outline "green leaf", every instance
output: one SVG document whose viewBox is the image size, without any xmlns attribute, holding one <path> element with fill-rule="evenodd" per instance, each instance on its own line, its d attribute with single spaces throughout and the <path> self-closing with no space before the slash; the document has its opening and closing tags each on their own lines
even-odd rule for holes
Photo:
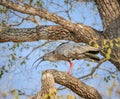
<svg viewBox="0 0 120 99">
<path fill-rule="evenodd" d="M 19 64 L 22 65 L 23 65 L 27 62 L 23 61 Z"/>
<path fill-rule="evenodd" d="M 15 60 L 16 59 L 14 55 L 12 54 L 11 53 L 12 60 Z"/>
<path fill-rule="evenodd" d="M 1 70 L 0 74 L 0 78 L 2 78 L 3 72 Z"/>
<path fill-rule="evenodd" d="M 105 55 L 107 60 L 111 59 L 110 58 L 110 54 L 106 53 L 108 54 Z"/>
<path fill-rule="evenodd" d="M 107 50 L 107 54 L 111 54 L 112 50 L 113 49 L 109 48 Z"/>
<path fill-rule="evenodd" d="M 113 44 L 114 45 L 112 40 L 110 40 L 110 47 L 113 48 Z"/>
<path fill-rule="evenodd" d="M 106 40 L 103 40 L 103 45 L 107 45 L 106 44 L 108 40 L 104 39 Z"/>
<path fill-rule="evenodd" d="M 114 78 L 115 78 L 115 74 L 112 74 L 111 77 Z"/>
</svg>

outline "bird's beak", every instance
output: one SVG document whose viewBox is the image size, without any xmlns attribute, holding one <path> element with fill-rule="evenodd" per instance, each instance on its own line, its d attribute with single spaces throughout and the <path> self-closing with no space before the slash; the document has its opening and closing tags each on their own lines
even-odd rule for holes
<svg viewBox="0 0 120 99">
<path fill-rule="evenodd" d="M 37 61 L 39 61 L 38 64 L 36 65 L 36 69 L 41 62 L 45 61 L 43 56 L 38 58 L 33 64 L 32 67 Z M 39 61 L 40 60 L 40 61 Z"/>
</svg>

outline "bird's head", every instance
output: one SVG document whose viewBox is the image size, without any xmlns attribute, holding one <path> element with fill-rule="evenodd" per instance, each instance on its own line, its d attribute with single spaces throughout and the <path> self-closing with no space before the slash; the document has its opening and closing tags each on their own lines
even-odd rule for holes
<svg viewBox="0 0 120 99">
<path fill-rule="evenodd" d="M 54 62 L 58 61 L 54 51 L 51 52 L 46 54 L 42 57 L 42 61 L 49 61 Z"/>
<path fill-rule="evenodd" d="M 37 67 L 40 63 L 44 61 L 51 61 L 51 62 L 55 62 L 58 61 L 54 51 L 53 51 L 46 54 L 44 56 L 38 58 L 33 64 L 33 66 L 38 61 L 40 62 L 37 64 Z M 40 61 L 39 60 L 40 60 Z"/>
</svg>

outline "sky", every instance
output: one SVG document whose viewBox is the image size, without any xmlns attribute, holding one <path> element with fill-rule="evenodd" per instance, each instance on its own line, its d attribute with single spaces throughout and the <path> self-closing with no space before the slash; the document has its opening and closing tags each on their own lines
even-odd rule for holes
<svg viewBox="0 0 120 99">
<path fill-rule="evenodd" d="M 34 42 L 14 43 L 12 42 L 0 43 L 0 56 L 1 60 L 0 63 L 0 67 L 5 66 L 6 70 L 8 70 L 8 72 L 4 74 L 0 80 L 0 93 L 4 93 L 8 96 L 2 99 L 13 99 L 13 96 L 17 95 L 17 93 L 13 93 L 13 90 L 19 90 L 25 93 L 25 96 L 19 96 L 19 99 L 25 99 L 29 96 L 34 95 L 40 90 L 41 84 L 41 77 L 42 71 L 49 69 L 55 69 L 63 71 L 67 71 L 69 67 L 69 63 L 64 61 L 54 62 L 45 61 L 40 64 L 39 65 L 37 69 L 36 68 L 36 63 L 33 67 L 32 65 L 35 61 L 38 58 L 46 53 L 52 51 L 61 43 L 66 41 L 53 41 L 49 43 L 44 46 L 37 48 L 35 48 L 39 46 L 46 42 L 46 40 L 41 40 Z M 100 69 L 97 69 L 94 75 L 95 76 L 91 78 L 81 79 L 85 83 L 94 87 L 102 94 L 103 98 L 104 99 L 119 99 L 120 95 L 116 94 L 118 89 L 120 90 L 120 83 L 119 85 L 120 79 L 120 73 L 115 71 L 117 71 L 114 65 L 109 62 L 104 62 L 100 67 Z M 77 23 L 79 22 L 92 27 L 98 30 L 103 30 L 102 23 L 99 15 L 96 8 L 95 7 L 94 3 L 79 3 L 81 4 L 77 4 L 71 12 L 70 14 L 72 22 Z M 89 73 L 92 68 L 93 67 L 97 65 L 97 63 L 92 63 L 85 60 L 74 60 L 74 66 L 72 71 L 72 75 L 76 77 L 80 77 L 84 75 Z M 54 6 L 49 6 L 49 11 L 52 12 L 57 12 L 66 8 L 68 8 L 61 1 L 57 1 L 62 7 L 58 8 L 53 5 Z M 27 28 L 34 27 L 37 25 L 29 21 L 25 21 L 17 28 Z M 68 89 L 64 89 L 66 90 L 59 91 L 58 94 L 61 95 L 72 94 L 76 96 L 78 99 L 78 96 Z M 47 21 L 43 20 L 39 22 L 41 23 L 39 24 L 46 25 L 55 25 L 54 23 Z M 62 13 L 56 13 L 65 19 L 70 20 L 69 19 L 65 13 L 61 12 Z M 8 23 L 12 21 L 16 21 L 16 20 L 20 21 L 21 19 L 17 17 L 13 16 L 14 17 L 11 17 Z M 25 14 L 21 14 L 17 12 L 16 13 L 24 17 L 26 16 Z M 105 77 L 109 79 L 110 79 L 107 83 L 105 80 Z M 114 78 L 111 77 L 111 73 L 116 77 Z M 110 94 L 111 90 L 107 90 L 111 88 L 112 89 L 112 93 Z M 56 84 L 57 88 L 61 85 Z M 99 55 L 97 56 L 101 57 L 103 56 Z M 39 21 L 39 17 L 37 17 L 38 19 Z M 47 2 L 46 5 L 48 5 Z M 111 87 L 114 86 L 114 88 Z M 25 57 L 28 56 L 27 58 Z"/>
</svg>

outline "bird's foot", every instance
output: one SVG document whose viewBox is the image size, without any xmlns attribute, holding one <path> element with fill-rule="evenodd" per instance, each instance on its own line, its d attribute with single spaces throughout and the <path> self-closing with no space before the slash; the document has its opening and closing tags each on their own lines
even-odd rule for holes
<svg viewBox="0 0 120 99">
<path fill-rule="evenodd" d="M 71 60 L 69 63 L 70 63 L 70 67 L 67 73 L 68 74 L 70 75 L 74 64 Z"/>
</svg>

